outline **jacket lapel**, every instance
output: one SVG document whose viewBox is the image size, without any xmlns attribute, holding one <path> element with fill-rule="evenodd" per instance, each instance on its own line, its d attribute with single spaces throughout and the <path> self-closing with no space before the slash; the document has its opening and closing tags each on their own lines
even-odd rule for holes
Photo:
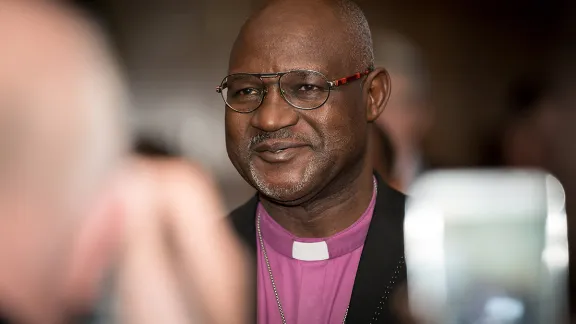
<svg viewBox="0 0 576 324">
<path fill-rule="evenodd" d="M 256 252 L 257 254 L 256 218 L 256 213 L 258 202 L 258 196 L 257 194 L 243 205 L 238 208 L 231 213 L 228 219 L 231 221 L 233 227 L 241 240 L 248 249 L 250 259 L 248 264 L 250 264 L 252 268 L 251 270 L 252 274 L 249 280 L 253 280 L 249 287 L 252 287 L 252 291 L 250 291 L 252 303 L 252 310 L 251 319 L 248 323 L 257 323 L 257 259 Z"/>
<path fill-rule="evenodd" d="M 350 304 L 347 322 L 365 324 L 378 322 L 385 323 L 395 323 L 387 302 L 388 298 L 398 281 L 404 281 L 406 277 L 403 255 L 404 251 L 403 236 L 403 228 L 405 196 L 389 187 L 377 175 L 378 185 L 378 193 L 373 217 L 369 228 L 358 268 Z"/>
<path fill-rule="evenodd" d="M 250 252 L 255 256 L 257 244 L 256 239 L 256 212 L 259 199 L 257 194 L 243 205 L 233 211 L 229 217 L 236 232 L 247 247 L 249 247 Z"/>
</svg>

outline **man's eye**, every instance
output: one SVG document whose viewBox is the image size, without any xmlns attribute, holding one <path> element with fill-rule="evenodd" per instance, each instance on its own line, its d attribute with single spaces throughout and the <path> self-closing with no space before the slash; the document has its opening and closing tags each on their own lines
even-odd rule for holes
<svg viewBox="0 0 576 324">
<path fill-rule="evenodd" d="M 316 91 L 320 90 L 320 87 L 314 85 L 308 84 L 303 84 L 305 85 L 301 85 L 298 90 L 300 91 L 304 91 L 308 92 L 312 91 Z"/>
<path fill-rule="evenodd" d="M 236 93 L 237 96 L 244 96 L 255 95 L 259 95 L 260 91 L 258 89 L 254 88 L 243 88 L 245 89 L 238 90 Z"/>
</svg>

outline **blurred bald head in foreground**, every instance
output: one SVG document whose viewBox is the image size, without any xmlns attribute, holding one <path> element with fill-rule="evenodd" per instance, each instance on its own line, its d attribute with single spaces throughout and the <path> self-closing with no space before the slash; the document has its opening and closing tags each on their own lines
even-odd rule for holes
<svg viewBox="0 0 576 324">
<path fill-rule="evenodd" d="M 79 247 L 85 225 L 94 218 L 88 213 L 98 213 L 98 204 L 104 195 L 107 176 L 113 171 L 120 161 L 126 143 L 122 125 L 122 117 L 127 101 L 111 56 L 95 28 L 78 13 L 49 2 L 0 0 L 0 113 L 0 273 L 0 314 L 5 313 L 19 322 L 54 323 L 67 298 L 74 299 L 70 279 L 76 268 L 75 249 Z"/>
<path fill-rule="evenodd" d="M 84 322 L 79 316 L 91 312 L 99 298 L 101 282 L 113 262 L 117 281 L 114 298 L 120 311 L 112 316 L 124 323 L 196 323 L 225 324 L 242 323 L 245 316 L 242 252 L 231 231 L 221 219 L 224 215 L 215 186 L 197 167 L 178 159 L 158 160 L 128 157 L 125 118 L 129 103 L 121 76 L 100 32 L 80 13 L 56 3 L 0 0 L 0 124 L 0 279 L 0 322 L 56 324 Z"/>
</svg>

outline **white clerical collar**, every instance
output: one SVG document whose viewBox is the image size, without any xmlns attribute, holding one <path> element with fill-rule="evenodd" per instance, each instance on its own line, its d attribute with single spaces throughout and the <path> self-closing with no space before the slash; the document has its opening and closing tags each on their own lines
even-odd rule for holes
<svg viewBox="0 0 576 324">
<path fill-rule="evenodd" d="M 349 253 L 359 248 L 364 244 L 375 206 L 377 193 L 377 187 L 376 180 L 374 177 L 374 188 L 372 198 L 367 208 L 357 221 L 346 229 L 327 238 L 298 238 L 278 224 L 266 211 L 260 202 L 257 206 L 256 217 L 260 222 L 263 241 L 271 246 L 273 250 L 287 257 L 302 261 L 316 261 L 333 259 Z"/>
<path fill-rule="evenodd" d="M 329 253 L 328 246 L 326 241 L 312 242 L 303 242 L 293 241 L 292 250 L 292 257 L 295 259 L 305 261 L 318 261 L 325 260 L 329 259 Z"/>
</svg>

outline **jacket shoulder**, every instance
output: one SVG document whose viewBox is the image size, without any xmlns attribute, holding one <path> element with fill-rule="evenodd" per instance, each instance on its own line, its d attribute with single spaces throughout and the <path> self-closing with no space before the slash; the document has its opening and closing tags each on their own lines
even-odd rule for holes
<svg viewBox="0 0 576 324">
<path fill-rule="evenodd" d="M 244 242 L 250 246 L 255 245 L 256 232 L 255 223 L 256 215 L 256 211 L 258 203 L 258 196 L 254 195 L 252 198 L 242 205 L 235 209 L 229 214 L 227 218 L 232 225 L 234 230 L 241 238 Z"/>
</svg>

